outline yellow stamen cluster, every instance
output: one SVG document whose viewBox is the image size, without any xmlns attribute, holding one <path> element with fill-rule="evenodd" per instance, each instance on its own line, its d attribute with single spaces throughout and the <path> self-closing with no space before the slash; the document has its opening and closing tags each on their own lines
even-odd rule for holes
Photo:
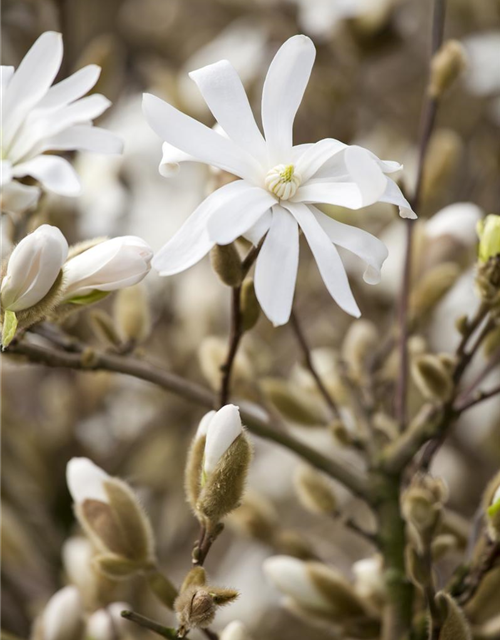
<svg viewBox="0 0 500 640">
<path fill-rule="evenodd" d="M 294 164 L 287 165 L 279 164 L 268 172 L 265 179 L 265 184 L 266 188 L 281 200 L 287 200 L 294 196 L 301 183 L 301 175 L 295 171 Z"/>
</svg>

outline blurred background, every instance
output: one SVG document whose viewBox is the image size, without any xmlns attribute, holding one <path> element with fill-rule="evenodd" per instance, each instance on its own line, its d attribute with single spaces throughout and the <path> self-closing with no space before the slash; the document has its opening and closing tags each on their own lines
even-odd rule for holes
<svg viewBox="0 0 500 640">
<path fill-rule="evenodd" d="M 226 57 L 240 73 L 256 115 L 267 66 L 280 45 L 296 32 L 308 34 L 317 46 L 317 60 L 295 127 L 295 144 L 332 137 L 369 148 L 380 157 L 404 163 L 400 184 L 410 194 L 415 176 L 420 109 L 427 79 L 431 7 L 430 0 L 18 0 L 2 1 L 2 64 L 17 65 L 36 38 L 47 29 L 63 33 L 65 51 L 61 78 L 91 61 L 104 68 L 96 89 L 114 102 L 99 124 L 120 134 L 126 142 L 122 158 L 76 154 L 73 160 L 83 183 L 83 195 L 76 200 L 50 196 L 29 223 L 33 227 L 45 221 L 60 227 L 71 243 L 94 236 L 136 234 L 158 250 L 223 176 L 202 167 L 187 165 L 170 181 L 157 174 L 162 145 L 141 115 L 141 92 L 148 90 L 209 125 L 214 123 L 187 72 Z M 125 585 L 105 583 L 89 569 L 86 546 L 75 523 L 64 476 L 66 463 L 73 455 L 86 455 L 112 474 L 123 476 L 137 489 L 153 521 L 162 568 L 177 583 L 189 568 L 191 547 L 198 531 L 183 494 L 183 467 L 189 442 L 203 412 L 193 405 L 142 382 L 112 374 L 48 370 L 3 357 L 2 422 L 2 629 L 27 639 L 34 618 L 54 592 L 69 581 L 80 585 L 90 611 L 114 600 L 126 601 L 136 610 L 173 625 L 173 618 L 157 607 L 138 580 Z M 458 341 L 453 321 L 475 305 L 472 269 L 476 249 L 475 223 L 483 214 L 500 212 L 500 2 L 496 0 L 449 0 L 445 37 L 460 39 L 468 54 L 468 69 L 444 100 L 430 147 L 415 253 L 415 285 L 427 282 L 448 264 L 448 283 L 435 301 L 414 301 L 419 322 L 412 344 L 415 353 L 430 348 L 450 352 Z M 243 620 L 258 640 L 330 638 L 332 633 L 297 620 L 280 607 L 278 593 L 264 581 L 261 561 L 276 552 L 327 560 L 353 579 L 352 563 L 373 553 L 373 549 L 334 520 L 310 514 L 298 503 L 293 482 L 298 460 L 272 443 L 255 440 L 256 454 L 250 475 L 248 500 L 233 517 L 208 558 L 207 569 L 216 582 L 239 589 L 241 598 L 218 615 L 216 629 L 233 619 Z M 187 272 L 165 280 L 151 272 L 145 283 L 154 330 L 139 351 L 146 359 L 215 389 L 226 346 L 230 305 L 229 294 L 205 260 Z M 264 318 L 244 340 L 236 368 L 236 396 L 264 405 L 276 418 L 276 424 L 328 453 L 363 466 L 363 460 L 328 427 L 328 416 L 304 368 L 301 353 L 288 326 L 276 330 Z M 500 413 L 496 399 L 469 413 L 435 461 L 434 471 L 445 478 L 450 488 L 450 504 L 463 527 L 477 509 L 482 489 L 500 462 Z M 375 340 L 382 340 L 391 326 L 401 271 L 404 230 L 392 207 L 380 204 L 357 212 L 327 208 L 331 215 L 375 232 L 391 250 L 380 287 L 371 287 L 352 277 L 353 290 Z M 342 399 L 335 363 L 351 321 L 329 297 L 304 245 L 296 296 L 296 308 L 325 380 Z M 65 329 L 102 349 L 87 311 Z M 301 420 L 271 393 L 280 385 L 306 405 L 308 420 Z M 370 514 L 338 486 L 341 508 L 370 527 Z M 390 357 L 377 382 L 386 388 L 387 410 L 396 374 Z M 351 398 L 341 400 L 346 423 L 357 425 Z M 346 253 L 346 265 L 353 276 L 360 273 L 359 265 Z M 415 411 L 423 400 L 413 388 L 412 406 Z M 112 298 L 100 305 L 113 315 Z M 500 606 L 500 589 L 491 606 Z M 7 219 L 4 225 L 5 243 L 9 237 Z"/>
</svg>

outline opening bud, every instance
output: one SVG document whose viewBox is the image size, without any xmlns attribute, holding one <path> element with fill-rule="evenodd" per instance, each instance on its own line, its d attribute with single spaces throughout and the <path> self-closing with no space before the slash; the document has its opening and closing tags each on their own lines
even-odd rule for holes
<svg viewBox="0 0 500 640">
<path fill-rule="evenodd" d="M 191 586 L 184 590 L 176 600 L 174 605 L 179 624 L 178 632 L 178 637 L 183 638 L 191 629 L 200 628 L 206 628 L 213 622 L 218 607 L 227 605 L 234 601 L 238 596 L 238 592 L 234 590 L 208 586 Z"/>
</svg>

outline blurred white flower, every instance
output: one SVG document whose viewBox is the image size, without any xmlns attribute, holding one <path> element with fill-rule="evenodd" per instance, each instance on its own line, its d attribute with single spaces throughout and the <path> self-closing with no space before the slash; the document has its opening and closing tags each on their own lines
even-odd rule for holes
<svg viewBox="0 0 500 640">
<path fill-rule="evenodd" d="M 116 638 L 123 638 L 129 625 L 121 615 L 121 611 L 129 609 L 129 605 L 122 602 L 115 602 L 102 609 L 96 610 L 88 619 L 86 629 L 86 636 L 87 640 L 116 640 Z"/>
<path fill-rule="evenodd" d="M 231 445 L 243 431 L 239 410 L 235 405 L 230 404 L 224 406 L 216 412 L 210 412 L 201 420 L 196 437 L 206 434 L 206 442 L 204 456 L 203 471 L 208 475 L 214 471 L 220 459 Z"/>
<path fill-rule="evenodd" d="M 18 312 L 32 307 L 45 297 L 54 284 L 66 259 L 68 251 L 68 244 L 60 230 L 56 227 L 44 224 L 40 226 L 33 232 L 25 237 L 14 249 L 8 260 L 7 270 L 1 286 L 1 301 L 3 309 Z"/>
<path fill-rule="evenodd" d="M 137 284 L 149 273 L 153 252 L 147 243 L 135 236 L 124 236 L 104 241 L 77 255 L 66 263 L 64 267 L 64 300 L 68 301 L 78 298 L 83 298 L 97 291 L 104 292 L 110 292 Z"/>
<path fill-rule="evenodd" d="M 245 626 L 242 622 L 236 620 L 231 622 L 227 625 L 223 631 L 220 636 L 220 640 L 250 640 L 250 636 Z"/>
<path fill-rule="evenodd" d="M 354 563 L 352 568 L 355 578 L 355 582 L 354 587 L 356 591 L 361 597 L 370 599 L 379 600 L 384 597 L 386 592 L 385 583 L 383 575 L 383 560 L 381 555 L 375 555 L 374 556 L 360 560 Z"/>
<path fill-rule="evenodd" d="M 82 150 L 113 154 L 121 153 L 122 143 L 118 137 L 107 131 L 92 125 L 92 120 L 101 115 L 111 104 L 104 96 L 96 94 L 82 98 L 96 83 L 101 69 L 95 65 L 88 65 L 64 80 L 52 86 L 61 65 L 63 51 L 62 36 L 54 32 L 46 32 L 37 39 L 16 70 L 9 66 L 1 66 L 2 116 L 1 166 L 2 182 L 2 211 L 21 212 L 36 203 L 41 191 L 39 187 L 21 184 L 17 179 L 29 176 L 39 181 L 44 189 L 66 196 L 79 195 L 80 183 L 77 175 L 70 163 L 61 156 L 44 154 L 48 151 Z"/>
<path fill-rule="evenodd" d="M 349 286 L 345 270 L 335 245 L 347 248 L 366 263 L 365 280 L 372 284 L 379 282 L 381 265 L 387 256 L 387 250 L 379 240 L 362 230 L 336 221 L 314 207 L 312 203 L 325 203 L 357 209 L 379 201 L 398 204 L 403 216 L 416 217 L 395 182 L 385 175 L 401 169 L 396 162 L 383 162 L 367 150 L 328 138 L 315 144 L 292 146 L 293 122 L 309 79 L 315 56 L 315 46 L 306 36 L 294 36 L 283 45 L 272 62 L 263 88 L 262 117 L 266 140 L 258 129 L 241 81 L 229 62 L 221 61 L 190 74 L 223 130 L 221 134 L 192 119 L 153 95 L 144 95 L 144 111 L 150 125 L 164 141 L 161 171 L 172 175 L 180 162 L 193 160 L 214 166 L 242 178 L 215 191 L 195 211 L 180 230 L 154 257 L 153 266 L 163 275 L 172 275 L 193 266 L 216 244 L 228 244 L 243 235 L 256 245 L 266 236 L 256 264 L 255 280 L 256 294 L 265 313 L 276 326 L 286 323 L 290 315 L 298 266 L 299 242 L 299 226 L 306 237 L 330 294 L 344 310 L 357 317 L 360 313 Z"/>
<path fill-rule="evenodd" d="M 487 31 L 473 34 L 464 39 L 463 42 L 467 52 L 468 64 L 468 69 L 466 79 L 467 86 L 472 93 L 481 96 L 485 96 L 494 95 L 500 93 L 500 75 L 498 66 L 498 62 L 500 47 L 500 31 Z"/>
<path fill-rule="evenodd" d="M 80 504 L 87 500 L 96 500 L 101 502 L 108 503 L 109 501 L 108 495 L 105 489 L 104 482 L 110 479 L 110 476 L 103 470 L 87 458 L 79 457 L 71 459 L 68 463 L 66 470 L 66 478 L 69 491 L 75 503 Z"/>
<path fill-rule="evenodd" d="M 43 640 L 77 640 L 81 637 L 83 608 L 80 596 L 77 588 L 73 586 L 67 586 L 53 595 L 46 606 L 42 614 L 42 636 Z"/>
</svg>

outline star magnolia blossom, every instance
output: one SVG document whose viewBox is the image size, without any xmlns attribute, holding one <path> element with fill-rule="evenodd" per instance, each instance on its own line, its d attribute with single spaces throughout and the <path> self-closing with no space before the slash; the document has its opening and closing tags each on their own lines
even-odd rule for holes
<svg viewBox="0 0 500 640">
<path fill-rule="evenodd" d="M 369 151 L 357 146 L 348 146 L 334 139 L 326 139 L 313 144 L 292 146 L 293 122 L 309 79 L 315 56 L 315 47 L 309 38 L 300 35 L 291 38 L 281 47 L 271 64 L 263 87 L 262 118 L 265 140 L 257 126 L 241 81 L 230 63 L 225 60 L 190 73 L 222 130 L 222 134 L 205 126 L 151 94 L 144 95 L 143 108 L 150 125 L 165 142 L 160 172 L 164 175 L 175 174 L 180 162 L 194 160 L 219 168 L 241 178 L 215 191 L 194 212 L 179 231 L 154 257 L 153 266 L 164 276 L 176 274 L 195 264 L 216 244 L 228 244 L 243 235 L 256 245 L 266 235 L 256 263 L 255 280 L 256 295 L 267 317 L 276 325 L 286 324 L 290 315 L 298 265 L 300 228 L 309 244 L 327 288 L 341 308 L 357 317 L 360 313 L 349 286 L 345 270 L 335 245 L 341 246 L 356 254 L 366 263 L 365 280 L 372 284 L 379 282 L 381 265 L 387 256 L 387 250 L 379 240 L 361 229 L 338 222 L 316 208 L 313 203 L 323 203 L 357 209 L 379 201 L 398 204 L 403 217 L 416 217 L 397 186 L 387 175 L 402 168 L 398 163 L 381 161 Z"/>
<path fill-rule="evenodd" d="M 62 61 L 63 47 L 61 34 L 47 31 L 37 39 L 16 70 L 10 66 L 1 66 L 2 118 L 1 163 L 1 211 L 22 212 L 36 203 L 41 192 L 39 187 L 20 183 L 16 180 L 29 176 L 39 181 L 44 189 L 66 196 L 77 196 L 80 191 L 80 181 L 70 163 L 64 158 L 54 155 L 44 155 L 46 151 L 82 150 L 113 154 L 121 153 L 122 141 L 112 133 L 92 125 L 92 120 L 101 115 L 111 104 L 104 96 L 96 94 L 81 98 L 97 83 L 101 69 L 96 65 L 88 65 L 69 77 L 52 86 Z"/>
</svg>

